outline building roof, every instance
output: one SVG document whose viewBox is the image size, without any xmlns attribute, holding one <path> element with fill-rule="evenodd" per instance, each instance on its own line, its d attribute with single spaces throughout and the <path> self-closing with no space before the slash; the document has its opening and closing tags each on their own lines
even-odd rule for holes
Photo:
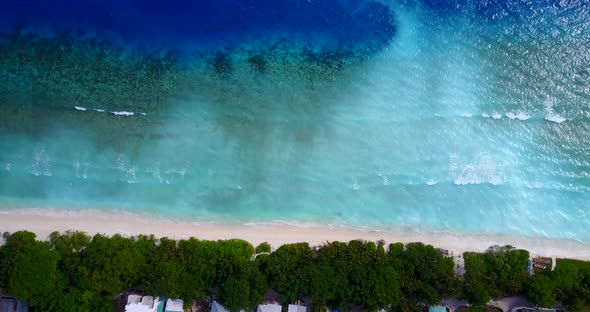
<svg viewBox="0 0 590 312">
<path fill-rule="evenodd" d="M 16 304 L 16 300 L 14 299 L 7 298 L 4 298 L 0 299 L 0 312 L 14 312 Z"/>
<path fill-rule="evenodd" d="M 29 310 L 29 306 L 28 302 L 24 301 L 17 301 L 17 305 L 16 310 L 18 312 L 28 312 Z"/>
<path fill-rule="evenodd" d="M 141 300 L 142 296 L 140 295 L 135 294 L 131 294 L 127 296 L 127 304 L 134 303 L 139 303 Z"/>
<path fill-rule="evenodd" d="M 166 301 L 166 298 L 162 297 L 159 297 L 159 304 L 157 306 L 157 312 L 164 312 L 165 305 Z"/>
<path fill-rule="evenodd" d="M 183 312 L 183 300 L 179 299 L 168 299 L 166 303 L 165 310 L 165 312 Z"/>
<path fill-rule="evenodd" d="M 306 307 L 301 305 L 297 305 L 289 304 L 288 308 L 288 312 L 306 312 Z"/>
<path fill-rule="evenodd" d="M 257 312 L 281 312 L 282 308 L 282 306 L 277 304 L 262 304 L 257 306 Z"/>
<path fill-rule="evenodd" d="M 125 312 L 156 312 L 158 308 L 159 298 L 155 298 L 151 296 L 145 296 L 137 295 L 133 294 L 128 296 L 127 300 L 127 304 L 125 307 Z"/>
<path fill-rule="evenodd" d="M 216 301 L 214 299 L 213 303 L 212 301 L 211 312 L 229 312 L 220 304 Z"/>
<path fill-rule="evenodd" d="M 429 312 L 446 312 L 446 307 L 444 306 L 430 306 L 429 308 Z"/>
</svg>

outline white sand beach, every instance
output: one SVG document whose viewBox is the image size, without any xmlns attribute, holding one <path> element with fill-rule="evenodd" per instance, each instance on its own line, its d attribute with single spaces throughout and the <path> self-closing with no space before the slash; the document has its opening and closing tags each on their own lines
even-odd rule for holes
<svg viewBox="0 0 590 312">
<path fill-rule="evenodd" d="M 47 239 L 51 232 L 73 230 L 82 231 L 92 235 L 99 233 L 108 235 L 121 234 L 127 236 L 143 234 L 153 234 L 157 237 L 167 237 L 177 239 L 185 239 L 191 237 L 206 240 L 212 240 L 238 238 L 248 241 L 254 245 L 267 241 L 275 248 L 286 243 L 307 242 L 314 246 L 329 241 L 349 241 L 355 239 L 362 239 L 370 241 L 385 240 L 387 244 L 395 242 L 421 242 L 451 251 L 456 255 L 468 251 L 484 251 L 491 245 L 510 245 L 527 250 L 533 255 L 590 260 L 590 245 L 571 240 L 557 240 L 542 238 L 516 237 L 497 235 L 467 235 L 447 233 L 390 232 L 385 232 L 316 225 L 261 224 L 251 225 L 229 225 L 206 223 L 186 223 L 147 218 L 129 214 L 115 217 L 98 211 L 86 211 L 82 213 L 47 213 L 40 213 L 36 209 L 26 210 L 4 211 L 0 212 L 0 231 L 14 232 L 20 230 L 28 230 L 37 234 L 38 239 Z"/>
</svg>

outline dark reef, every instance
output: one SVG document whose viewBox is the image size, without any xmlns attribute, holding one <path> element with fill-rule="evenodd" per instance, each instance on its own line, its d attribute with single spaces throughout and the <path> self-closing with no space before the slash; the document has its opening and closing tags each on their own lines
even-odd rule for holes
<svg viewBox="0 0 590 312">
<path fill-rule="evenodd" d="M 316 89 L 343 78 L 345 71 L 363 63 L 390 43 L 396 32 L 394 17 L 389 7 L 376 0 L 327 0 L 323 1 L 291 0 L 280 1 L 262 0 L 175 1 L 168 3 L 157 1 L 121 1 L 110 0 L 81 2 L 70 0 L 53 1 L 25 0 L 4 4 L 0 13 L 0 104 L 26 111 L 43 107 L 69 110 L 76 106 L 109 111 L 154 112 L 166 110 L 170 99 L 182 97 L 188 94 L 201 96 L 218 103 L 229 94 L 236 97 L 252 87 L 262 90 L 300 86 Z"/>
<path fill-rule="evenodd" d="M 284 84 L 284 79 L 313 86 L 322 81 L 335 81 L 346 67 L 362 63 L 366 57 L 349 51 L 340 51 L 303 46 L 284 40 L 277 41 L 267 46 L 249 46 L 199 53 L 181 58 L 169 51 L 146 54 L 137 53 L 132 49 L 124 49 L 105 40 L 85 39 L 74 33 L 66 33 L 50 37 L 45 37 L 28 33 L 18 34 L 14 33 L 0 37 L 0 103 L 30 106 L 78 106 L 114 110 L 155 111 L 163 107 L 167 98 L 181 95 L 188 90 L 194 90 L 197 84 L 204 90 L 224 92 L 224 84 L 215 82 L 220 79 L 232 85 L 237 79 L 242 85 L 261 77 L 273 84 Z"/>
</svg>

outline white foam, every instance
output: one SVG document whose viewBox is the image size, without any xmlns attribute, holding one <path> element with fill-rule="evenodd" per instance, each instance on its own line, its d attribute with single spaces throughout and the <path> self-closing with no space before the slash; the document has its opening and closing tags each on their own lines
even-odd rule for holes
<svg viewBox="0 0 590 312">
<path fill-rule="evenodd" d="M 360 189 L 360 187 L 358 183 L 358 181 L 356 177 L 353 177 L 352 180 L 352 189 L 355 190 L 355 191 Z"/>
<path fill-rule="evenodd" d="M 142 113 L 138 113 L 143 116 L 147 116 L 147 113 L 141 112 Z"/>
<path fill-rule="evenodd" d="M 485 118 L 489 118 L 490 116 L 490 115 L 486 113 L 482 113 L 481 116 Z"/>
<path fill-rule="evenodd" d="M 36 150 L 31 167 L 31 173 L 36 176 L 41 176 L 39 175 L 47 176 L 52 176 L 50 161 L 49 157 L 45 149 L 41 148 Z"/>
<path fill-rule="evenodd" d="M 131 184 L 136 182 L 137 180 L 137 170 L 135 166 L 131 164 L 130 163 L 127 156 L 123 154 L 120 154 L 117 160 L 117 167 L 121 173 L 121 181 L 123 181 Z"/>
<path fill-rule="evenodd" d="M 558 124 L 563 122 L 567 120 L 567 119 L 557 114 L 553 113 L 545 116 L 545 119 L 552 122 L 558 123 Z"/>
<path fill-rule="evenodd" d="M 88 163 L 86 162 L 81 163 L 80 161 L 75 161 L 72 165 L 74 169 L 76 177 L 84 179 L 87 179 L 88 175 L 87 176 Z"/>
<path fill-rule="evenodd" d="M 97 112 L 105 112 L 105 110 L 103 109 L 93 109 Z"/>
<path fill-rule="evenodd" d="M 567 119 L 554 112 L 553 107 L 553 102 L 552 100 L 548 100 L 545 104 L 545 113 L 546 111 L 545 119 L 549 121 L 557 123 L 561 123 L 567 120 Z"/>
<path fill-rule="evenodd" d="M 451 162 L 449 167 L 451 176 L 454 180 L 454 184 L 459 185 L 479 184 L 488 183 L 494 185 L 500 185 L 504 183 L 505 179 L 503 170 L 501 165 L 498 165 L 488 154 L 479 154 L 470 162 L 465 164 L 459 163 L 457 157 L 451 157 Z"/>
<path fill-rule="evenodd" d="M 117 116 L 132 116 L 136 113 L 125 111 L 113 111 L 115 112 L 110 112 L 113 114 Z"/>
<path fill-rule="evenodd" d="M 426 184 L 430 186 L 435 185 L 438 183 L 438 182 L 432 179 L 430 179 L 426 181 Z"/>
<path fill-rule="evenodd" d="M 494 113 L 490 116 L 494 119 L 501 119 L 502 117 L 502 115 L 498 113 Z"/>
<path fill-rule="evenodd" d="M 471 113 L 461 113 L 461 114 L 460 116 L 469 118 L 473 116 Z"/>
<path fill-rule="evenodd" d="M 505 115 L 510 119 L 514 120 L 515 119 L 523 121 L 531 118 L 531 116 L 522 111 L 517 111 L 516 113 L 510 112 Z"/>
<path fill-rule="evenodd" d="M 128 169 L 127 169 L 125 173 L 125 179 L 127 183 L 132 184 L 136 182 L 137 180 L 136 174 L 137 170 L 136 167 L 132 167 Z"/>
<path fill-rule="evenodd" d="M 87 108 L 79 106 L 74 106 L 75 109 L 79 111 L 87 111 Z"/>
</svg>

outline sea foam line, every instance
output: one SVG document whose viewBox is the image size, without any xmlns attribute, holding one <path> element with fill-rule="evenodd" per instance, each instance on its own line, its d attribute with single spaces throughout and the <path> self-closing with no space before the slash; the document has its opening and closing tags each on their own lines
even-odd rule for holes
<svg viewBox="0 0 590 312">
<path fill-rule="evenodd" d="M 508 119 L 515 120 L 525 121 L 531 118 L 531 115 L 530 115 L 523 111 L 517 111 L 515 112 L 510 112 L 503 114 L 495 112 L 491 114 L 485 113 L 481 113 L 482 118 L 490 118 L 498 120 L 503 118 L 505 115 Z M 471 117 L 471 114 L 462 114 L 463 117 Z"/>
<path fill-rule="evenodd" d="M 135 112 L 125 111 L 110 111 L 108 112 L 116 116 L 132 116 L 136 115 L 136 113 Z M 79 111 L 88 111 L 88 108 L 81 106 L 74 106 L 74 110 L 75 109 Z M 99 113 L 103 113 L 107 112 L 105 109 L 95 108 L 94 107 L 94 111 Z M 139 112 L 138 114 L 143 116 L 147 116 L 147 113 L 143 112 Z"/>
</svg>

